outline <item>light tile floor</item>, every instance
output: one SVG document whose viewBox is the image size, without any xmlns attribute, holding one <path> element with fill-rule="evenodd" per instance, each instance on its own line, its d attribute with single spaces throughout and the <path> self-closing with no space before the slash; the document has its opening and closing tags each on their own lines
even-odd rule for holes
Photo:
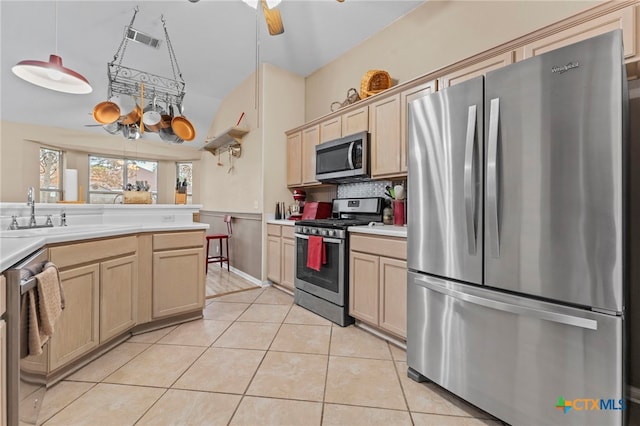
<svg viewBox="0 0 640 426">
<path fill-rule="evenodd" d="M 403 350 L 356 327 L 342 328 L 294 304 L 291 296 L 272 287 L 230 294 L 207 301 L 203 319 L 135 336 L 50 389 L 45 398 L 40 419 L 47 425 L 364 425 L 500 425 L 492 417 L 432 384 L 417 384 L 406 377 L 406 356 Z"/>
</svg>

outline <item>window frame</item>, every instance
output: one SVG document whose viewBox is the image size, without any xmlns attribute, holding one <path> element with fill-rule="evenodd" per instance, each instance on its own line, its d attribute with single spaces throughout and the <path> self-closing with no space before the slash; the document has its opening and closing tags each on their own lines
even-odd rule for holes
<svg viewBox="0 0 640 426">
<path fill-rule="evenodd" d="M 193 161 L 175 161 L 176 169 L 176 178 L 179 179 L 181 172 L 181 165 L 189 165 L 191 172 L 191 178 L 188 182 L 187 191 L 187 200 L 186 204 L 192 204 L 193 198 Z"/>
<path fill-rule="evenodd" d="M 63 201 L 64 175 L 63 177 L 65 151 L 59 149 L 42 146 L 39 147 L 39 157 L 40 165 L 42 165 L 43 151 L 53 152 L 58 154 L 57 164 L 58 172 L 58 186 L 55 188 L 44 188 L 41 186 L 43 173 L 39 170 L 38 191 L 38 200 L 42 203 L 50 203 L 47 201 L 43 200 L 42 194 L 46 192 L 55 192 L 56 196 L 55 201 L 50 202 L 53 203 Z"/>
<path fill-rule="evenodd" d="M 88 154 L 88 203 L 93 204 L 100 204 L 91 202 L 91 194 L 104 195 L 114 195 L 114 204 L 119 196 L 123 196 L 126 186 L 130 183 L 128 176 L 129 165 L 132 163 L 139 162 L 155 163 L 156 167 L 155 171 L 156 175 L 155 190 L 150 190 L 154 203 L 158 197 L 158 170 L 160 162 L 157 160 L 149 160 L 141 158 L 120 157 L 114 156 L 94 154 Z M 123 162 L 122 169 L 122 189 L 117 191 L 97 190 L 91 190 L 91 176 L 92 160 L 93 158 L 100 159 L 114 160 Z"/>
</svg>

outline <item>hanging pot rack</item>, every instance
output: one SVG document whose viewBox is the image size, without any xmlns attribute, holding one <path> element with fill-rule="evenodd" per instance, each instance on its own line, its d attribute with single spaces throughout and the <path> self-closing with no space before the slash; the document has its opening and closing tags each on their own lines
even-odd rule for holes
<svg viewBox="0 0 640 426">
<path fill-rule="evenodd" d="M 129 24 L 124 31 L 122 40 L 111 62 L 107 63 L 108 87 L 108 100 L 117 95 L 128 95 L 140 100 L 141 109 L 155 101 L 159 105 L 165 104 L 165 111 L 169 111 L 171 105 L 177 107 L 177 111 L 181 111 L 185 94 L 185 82 L 182 76 L 168 32 L 165 17 L 161 16 L 168 53 L 173 74 L 173 78 L 162 76 L 148 72 L 139 70 L 122 65 L 126 52 L 129 40 L 127 34 L 132 30 L 139 8 L 136 6 Z M 144 94 L 141 95 L 141 87 L 144 87 Z"/>
</svg>

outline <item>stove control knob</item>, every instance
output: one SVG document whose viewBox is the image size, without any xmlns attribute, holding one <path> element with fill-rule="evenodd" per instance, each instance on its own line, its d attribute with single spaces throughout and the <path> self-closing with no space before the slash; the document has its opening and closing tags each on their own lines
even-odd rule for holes
<svg viewBox="0 0 640 426">
<path fill-rule="evenodd" d="M 302 230 L 303 233 L 308 233 L 309 229 L 306 227 L 305 226 Z"/>
<path fill-rule="evenodd" d="M 314 228 L 313 230 L 312 228 L 312 233 L 314 234 L 318 234 L 319 232 L 319 230 Z"/>
<path fill-rule="evenodd" d="M 332 236 L 336 236 L 337 232 L 338 231 L 332 230 L 331 233 Z"/>
</svg>

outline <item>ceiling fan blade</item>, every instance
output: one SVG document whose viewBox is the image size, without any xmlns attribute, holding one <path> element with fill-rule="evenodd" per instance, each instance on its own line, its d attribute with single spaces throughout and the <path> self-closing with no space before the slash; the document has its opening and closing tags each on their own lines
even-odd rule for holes
<svg viewBox="0 0 640 426">
<path fill-rule="evenodd" d="M 261 0 L 261 3 L 266 22 L 270 35 L 278 35 L 283 33 L 284 29 L 281 17 L 279 10 L 275 9 L 270 9 L 267 4 L 265 0 Z"/>
</svg>

